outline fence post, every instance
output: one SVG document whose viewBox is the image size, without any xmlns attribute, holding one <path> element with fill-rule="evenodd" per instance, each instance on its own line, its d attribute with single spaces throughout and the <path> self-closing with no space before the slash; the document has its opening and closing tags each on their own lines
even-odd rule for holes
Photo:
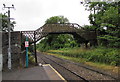
<svg viewBox="0 0 120 82">
<path fill-rule="evenodd" d="M 35 36 L 36 34 L 34 30 L 34 48 L 35 60 L 36 65 L 38 65 L 37 58 L 36 47 L 36 37 Z"/>
</svg>

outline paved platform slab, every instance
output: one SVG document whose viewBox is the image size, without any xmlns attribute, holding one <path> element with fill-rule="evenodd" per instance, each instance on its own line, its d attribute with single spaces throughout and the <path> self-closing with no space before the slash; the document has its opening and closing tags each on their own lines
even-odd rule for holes
<svg viewBox="0 0 120 82">
<path fill-rule="evenodd" d="M 53 67 L 49 64 L 45 64 L 47 65 L 43 65 L 44 68 L 50 80 L 65 80 Z"/>
<path fill-rule="evenodd" d="M 43 67 L 39 66 L 28 68 L 23 69 L 15 71 L 3 72 L 2 76 L 2 80 L 64 80 L 64 78 L 50 65 L 43 65 Z"/>
</svg>

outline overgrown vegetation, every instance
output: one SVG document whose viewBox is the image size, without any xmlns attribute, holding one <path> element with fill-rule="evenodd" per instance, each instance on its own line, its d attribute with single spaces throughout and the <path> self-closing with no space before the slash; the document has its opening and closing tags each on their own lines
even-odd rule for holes
<svg viewBox="0 0 120 82">
<path fill-rule="evenodd" d="M 35 64 L 35 60 L 34 55 L 30 52 L 28 52 L 28 54 L 29 64 Z"/>
<path fill-rule="evenodd" d="M 91 12 L 91 13 L 89 16 L 90 24 L 92 25 L 87 25 L 83 26 L 84 29 L 89 30 L 95 31 L 97 35 L 97 39 L 96 44 L 98 44 L 97 47 L 93 47 L 93 46 L 88 49 L 80 48 L 81 44 L 76 42 L 78 41 L 74 40 L 73 36 L 68 34 L 66 35 L 57 35 L 59 34 L 54 35 L 50 35 L 46 37 L 42 40 L 41 41 L 37 46 L 38 50 L 45 51 L 50 50 L 47 52 L 57 54 L 61 54 L 62 56 L 73 57 L 73 59 L 76 58 L 85 59 L 85 61 L 89 61 L 99 63 L 111 65 L 115 66 L 119 66 L 120 65 L 119 61 L 120 62 L 120 26 L 119 22 L 120 16 L 119 5 L 120 7 L 120 2 L 117 3 L 117 2 L 108 3 L 104 2 L 91 2 L 87 4 L 85 6 L 85 4 L 83 5 L 87 8 L 85 9 Z M 67 22 L 68 24 L 68 18 L 67 21 L 62 20 L 64 17 L 62 17 L 62 18 L 58 16 L 57 18 L 56 16 L 48 19 L 47 20 L 45 23 L 66 23 Z"/>
<path fill-rule="evenodd" d="M 64 49 L 54 50 L 50 50 L 48 51 L 49 53 L 60 54 L 64 56 L 72 57 L 77 58 L 83 58 L 87 61 L 92 61 L 93 62 L 107 64 L 116 66 L 120 65 L 119 61 L 120 63 L 120 54 L 119 56 L 120 52 L 120 49 L 111 48 L 97 47 L 99 48 L 90 49 L 76 48 L 72 49 L 74 48 L 70 49 Z"/>
<path fill-rule="evenodd" d="M 56 50 L 58 51 L 54 50 L 51 50 L 47 52 L 44 52 L 45 54 L 55 56 L 63 59 L 68 60 L 79 63 L 82 63 L 96 68 L 110 71 L 114 73 L 117 73 L 118 75 L 118 71 L 119 67 L 117 66 L 111 65 L 107 64 L 109 65 L 103 63 L 95 62 L 87 61 L 87 59 L 83 58 L 78 57 L 80 58 L 73 57 L 67 56 L 65 56 L 60 54 L 56 54 L 52 52 L 61 52 L 61 50 Z M 62 50 L 63 50 L 63 49 L 62 48 Z M 68 50 L 68 49 L 67 48 L 67 50 Z"/>
<path fill-rule="evenodd" d="M 37 49 L 43 51 L 45 51 L 51 49 L 57 49 L 66 48 L 70 48 L 77 47 L 78 46 L 78 42 L 77 44 L 76 40 L 74 40 L 73 36 L 69 34 L 61 34 L 59 35 L 47 35 L 49 36 L 44 38 L 46 39 L 41 40 L 39 44 L 37 45 Z"/>
<path fill-rule="evenodd" d="M 70 48 L 71 47 L 72 48 L 78 46 L 79 46 L 79 45 L 76 40 L 75 41 L 73 35 L 67 34 L 52 34 L 50 35 L 49 35 L 40 41 L 41 42 L 37 45 L 37 49 L 42 50 L 40 51 L 45 51 L 51 49 L 55 49 L 66 48 Z M 69 20 L 63 16 L 53 16 L 55 17 L 51 17 L 44 22 L 47 24 L 55 24 L 59 23 L 60 24 L 69 23 Z"/>
<path fill-rule="evenodd" d="M 113 47 L 120 48 L 120 26 L 119 22 L 120 18 L 120 2 L 113 2 L 109 3 L 103 2 L 91 2 L 85 5 L 87 11 L 89 11 L 92 13 L 89 16 L 90 24 L 92 25 L 88 26 L 85 26 L 86 30 L 87 29 L 95 30 L 97 32 L 98 36 L 98 44 L 106 47 Z"/>
</svg>

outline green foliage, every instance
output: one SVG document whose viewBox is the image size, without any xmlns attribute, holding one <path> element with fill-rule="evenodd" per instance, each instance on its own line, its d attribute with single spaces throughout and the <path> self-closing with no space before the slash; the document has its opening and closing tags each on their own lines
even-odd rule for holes
<svg viewBox="0 0 120 82">
<path fill-rule="evenodd" d="M 85 61 L 90 61 L 95 62 L 108 64 L 117 66 L 120 65 L 119 61 L 120 63 L 120 49 L 111 48 L 99 47 L 98 48 L 92 49 L 88 50 L 90 49 L 85 50 L 87 49 L 78 48 L 70 49 L 54 50 L 56 51 L 52 50 L 48 51 L 49 53 L 60 54 L 66 56 L 72 57 L 75 58 L 73 57 L 78 58 L 83 58 L 87 60 Z"/>
<path fill-rule="evenodd" d="M 51 49 L 58 49 L 63 48 L 76 47 L 78 45 L 76 41 L 74 39 L 72 35 L 68 34 L 61 34 L 57 36 L 53 36 L 55 37 L 53 38 L 52 39 L 51 41 L 49 37 L 53 37 L 52 35 L 48 35 L 48 37 L 46 37 L 42 40 L 41 40 L 39 44 L 37 44 L 37 46 L 38 50 L 45 51 Z"/>
<path fill-rule="evenodd" d="M 111 47 L 120 47 L 120 38 L 113 36 L 107 35 L 103 35 L 105 36 L 100 36 L 97 38 L 101 41 L 101 45 L 105 46 L 104 45 L 104 41 L 106 44 L 106 46 Z M 108 42 L 109 42 L 109 43 L 108 44 Z"/>
<path fill-rule="evenodd" d="M 47 24 L 54 24 L 58 23 L 62 24 L 65 23 L 69 23 L 69 20 L 63 16 L 54 16 L 52 17 L 51 17 L 44 22 Z"/>
<path fill-rule="evenodd" d="M 106 23 L 106 22 L 111 24 L 113 24 L 109 22 L 114 22 L 114 24 L 118 24 L 118 20 L 117 22 L 118 18 L 118 6 L 115 5 L 119 5 L 117 4 L 119 3 L 115 2 L 109 4 L 105 2 L 92 2 L 88 4 L 90 5 L 86 6 L 88 8 L 86 9 L 92 12 L 89 16 L 90 23 L 94 25 L 95 26 L 100 26 L 101 23 Z"/>
<path fill-rule="evenodd" d="M 120 16 L 118 9 L 119 8 L 120 8 L 117 2 L 108 3 L 104 2 L 92 2 L 87 6 L 85 6 L 89 9 L 86 9 L 92 12 L 89 16 L 90 23 L 94 26 L 85 26 L 85 28 L 93 30 L 96 30 L 100 32 L 99 37 L 98 35 L 98 40 L 99 44 L 102 44 L 104 46 L 111 47 L 115 47 L 119 48 L 120 47 L 119 43 L 120 45 L 120 26 L 119 22 Z M 92 28 L 90 27 L 94 27 L 94 29 Z M 105 28 L 106 26 L 106 30 Z"/>
<path fill-rule="evenodd" d="M 32 53 L 30 52 L 28 52 L 28 57 L 30 65 L 31 64 L 35 64 L 35 59 Z"/>
<path fill-rule="evenodd" d="M 8 18 L 6 15 L 0 14 L 0 18 L 2 18 L 2 31 L 8 32 L 8 22 L 7 18 Z M 11 29 L 9 30 L 13 31 L 14 27 L 14 25 L 17 23 L 14 21 L 12 22 L 10 22 Z"/>
<path fill-rule="evenodd" d="M 90 25 L 84 25 L 83 28 L 87 30 L 95 30 L 96 28 L 96 27 L 92 25 L 88 26 Z"/>
<path fill-rule="evenodd" d="M 112 7 L 112 6 L 108 8 L 103 14 L 103 16 L 101 16 L 101 19 L 103 20 L 98 20 L 101 22 L 110 24 L 115 25 L 118 27 L 118 7 Z"/>
<path fill-rule="evenodd" d="M 72 35 L 68 34 L 52 34 L 47 36 L 42 40 L 41 40 L 39 44 L 37 46 L 38 49 L 42 51 L 45 51 L 51 49 L 57 49 L 64 48 L 73 47 L 77 46 L 77 44 Z M 69 20 L 63 16 L 54 16 L 52 17 L 51 17 L 44 22 L 47 24 L 52 24 L 63 23 L 61 24 L 65 23 L 69 23 Z"/>
</svg>

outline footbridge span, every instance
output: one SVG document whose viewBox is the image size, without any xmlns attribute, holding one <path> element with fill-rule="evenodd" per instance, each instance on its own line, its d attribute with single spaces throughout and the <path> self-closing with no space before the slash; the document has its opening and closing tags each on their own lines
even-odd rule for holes
<svg viewBox="0 0 120 82">
<path fill-rule="evenodd" d="M 79 36 L 85 40 L 88 41 L 95 40 L 96 39 L 96 35 L 95 31 L 86 30 L 79 25 L 75 23 L 67 23 L 63 24 L 46 24 L 36 30 L 32 31 L 23 31 L 20 33 L 24 36 L 28 37 L 30 41 L 30 43 L 33 43 L 38 41 L 44 37 L 50 34 L 73 34 L 75 36 Z"/>
<path fill-rule="evenodd" d="M 48 36 L 46 35 L 55 34 L 72 34 L 76 39 L 77 37 L 77 40 L 81 43 L 85 43 L 86 47 L 88 42 L 95 43 L 94 41 L 96 41 L 96 36 L 97 38 L 95 31 L 93 31 L 87 30 L 83 28 L 79 25 L 75 23 L 66 23 L 64 24 L 46 24 L 36 30 L 32 31 L 21 31 L 21 42 L 23 46 L 22 47 L 24 46 L 24 43 L 26 39 L 25 37 L 29 37 L 28 38 L 30 44 L 34 44 L 34 50 L 36 65 L 37 63 L 36 48 L 36 42 L 43 38 L 44 37 Z"/>
</svg>

